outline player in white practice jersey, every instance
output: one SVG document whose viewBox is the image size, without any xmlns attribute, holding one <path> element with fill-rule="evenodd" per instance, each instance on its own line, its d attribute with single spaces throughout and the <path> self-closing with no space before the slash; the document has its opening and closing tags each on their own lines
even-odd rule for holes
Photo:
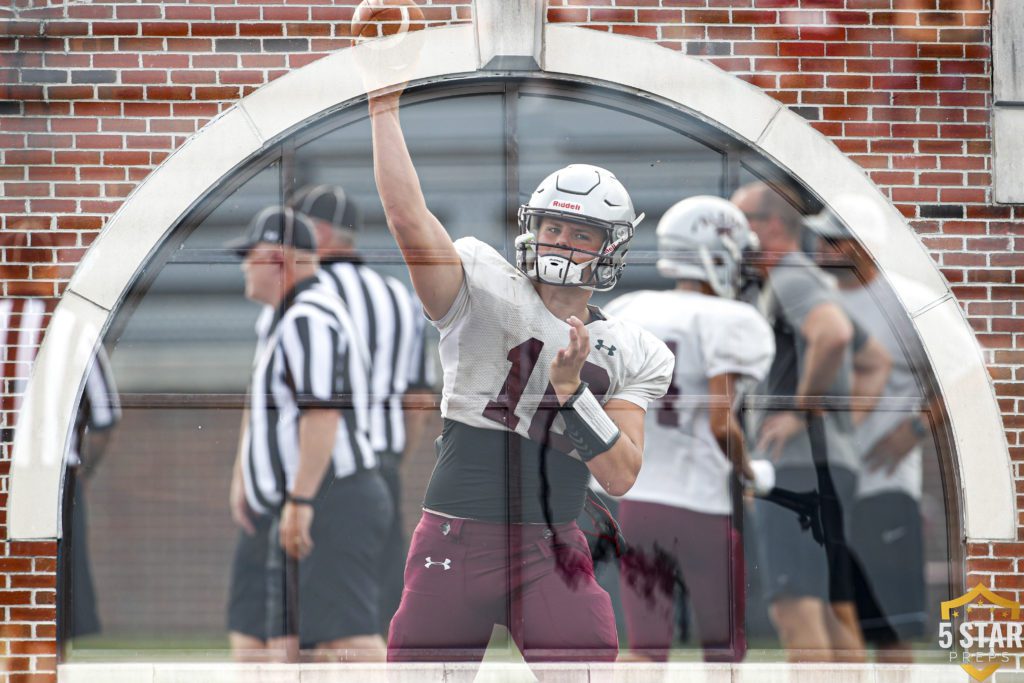
<svg viewBox="0 0 1024 683">
<path fill-rule="evenodd" d="M 740 284 L 742 256 L 755 242 L 746 219 L 733 204 L 716 196 L 686 198 L 669 209 L 658 224 L 659 273 L 677 282 L 673 290 L 633 292 L 607 305 L 608 314 L 640 325 L 664 341 L 676 357 L 673 380 L 666 396 L 647 414 L 644 464 L 634 486 L 621 500 L 618 520 L 636 558 L 624 557 L 620 573 L 622 597 L 632 658 L 666 661 L 673 635 L 676 583 L 659 574 L 657 569 L 677 568 L 689 594 L 706 661 L 741 661 L 746 651 L 744 628 L 744 563 L 741 537 L 732 523 L 733 499 L 730 483 L 733 470 L 750 480 L 753 476 L 734 408 L 745 389 L 765 375 L 774 355 L 774 337 L 766 321 L 752 306 L 733 300 Z"/>
<path fill-rule="evenodd" d="M 424 514 L 413 537 L 406 569 L 406 588 L 389 634 L 389 660 L 481 658 L 496 622 L 506 625 L 527 659 L 615 659 L 618 638 L 608 595 L 597 585 L 586 541 L 574 521 L 582 508 L 591 472 L 610 493 L 623 494 L 634 482 L 643 450 L 644 411 L 669 385 L 673 358 L 661 341 L 639 328 L 607 318 L 589 303 L 592 290 L 614 287 L 639 218 L 623 185 L 607 169 L 575 164 L 549 175 L 520 211 L 521 236 L 516 240 L 517 268 L 509 264 L 493 247 L 470 237 L 454 242 L 427 207 L 399 125 L 397 94 L 376 95 L 370 99 L 376 178 L 388 223 L 408 264 L 412 281 L 429 317 L 441 333 L 440 350 L 444 379 L 439 457 L 425 495 Z"/>
</svg>

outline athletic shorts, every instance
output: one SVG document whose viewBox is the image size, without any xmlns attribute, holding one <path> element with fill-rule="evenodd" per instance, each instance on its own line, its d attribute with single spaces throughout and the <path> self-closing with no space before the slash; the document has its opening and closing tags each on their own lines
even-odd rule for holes
<svg viewBox="0 0 1024 683">
<path fill-rule="evenodd" d="M 732 526 L 730 515 L 707 514 L 663 504 L 624 500 L 619 505 L 619 525 L 631 551 L 620 563 L 621 596 L 626 617 L 628 638 L 631 650 L 657 661 L 667 661 L 674 633 L 677 592 L 685 585 L 693 610 L 706 661 L 739 662 L 746 653 L 744 622 L 745 617 L 744 560 L 741 537 Z"/>
<path fill-rule="evenodd" d="M 228 630 L 263 640 L 267 639 L 267 584 L 266 571 L 269 548 L 268 540 L 272 522 L 271 515 L 260 515 L 253 518 L 255 533 L 251 535 L 244 531 L 240 531 L 231 570 L 228 607 Z"/>
<path fill-rule="evenodd" d="M 810 530 L 801 529 L 798 515 L 793 511 L 762 499 L 755 499 L 758 535 L 757 542 L 764 596 L 769 602 L 786 597 L 816 597 L 828 602 L 850 602 L 854 600 L 853 562 L 846 540 L 856 485 L 856 474 L 844 468 L 832 467 L 830 471 L 843 521 L 842 527 L 827 534 L 832 552 L 827 552 L 825 545 L 816 542 Z M 776 487 L 795 492 L 817 492 L 819 487 L 817 474 L 813 467 L 781 467 L 776 470 Z"/>
<path fill-rule="evenodd" d="M 527 661 L 614 661 L 619 645 L 609 596 L 594 580 L 593 565 L 586 539 L 574 521 L 562 524 L 508 524 L 448 518 L 425 511 L 413 535 L 405 572 L 405 587 L 400 606 L 389 628 L 388 661 L 479 661 L 483 656 L 495 625 L 505 625 Z"/>
<path fill-rule="evenodd" d="M 889 644 L 913 639 L 925 635 L 927 619 L 923 535 L 919 503 L 905 493 L 889 492 L 868 497 L 857 501 L 851 526 L 851 548 L 860 568 L 856 589 L 856 600 L 861 626 L 867 640 L 877 644 Z"/>
<path fill-rule="evenodd" d="M 298 562 L 285 555 L 278 540 L 278 520 L 276 516 L 270 532 L 271 546 L 267 568 L 268 635 L 273 638 L 298 632 L 301 646 L 304 650 L 337 639 L 378 633 L 379 563 L 386 533 L 391 524 L 393 511 L 389 493 L 379 473 L 375 470 L 339 479 L 328 480 L 317 495 L 312 526 L 310 533 L 314 546 L 309 556 Z"/>
</svg>

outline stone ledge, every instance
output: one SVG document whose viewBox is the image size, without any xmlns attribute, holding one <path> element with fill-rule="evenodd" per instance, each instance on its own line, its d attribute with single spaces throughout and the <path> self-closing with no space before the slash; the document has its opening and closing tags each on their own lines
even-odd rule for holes
<svg viewBox="0 0 1024 683">
<path fill-rule="evenodd" d="M 427 681 L 450 683 L 544 682 L 557 683 L 661 683 L 668 681 L 720 683 L 963 683 L 970 680 L 967 674 L 957 665 L 887 665 L 747 663 L 733 665 L 690 663 L 651 664 L 626 663 L 610 664 L 508 664 L 489 663 L 483 666 L 449 663 L 421 664 L 318 664 L 142 663 L 120 664 L 63 664 L 57 669 L 60 683 L 182 683 L 193 681 L 207 683 L 415 683 Z"/>
</svg>

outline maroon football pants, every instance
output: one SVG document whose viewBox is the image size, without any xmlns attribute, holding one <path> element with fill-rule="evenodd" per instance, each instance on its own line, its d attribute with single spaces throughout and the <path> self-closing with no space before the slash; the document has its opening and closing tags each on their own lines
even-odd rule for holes
<svg viewBox="0 0 1024 683">
<path fill-rule="evenodd" d="M 679 589 L 677 577 L 685 583 L 697 626 L 706 661 L 740 662 L 746 654 L 744 621 L 745 595 L 742 541 L 727 515 L 712 515 L 661 504 L 622 500 L 618 514 L 620 527 L 635 557 L 624 558 L 620 565 L 621 599 L 626 618 L 630 649 L 658 661 L 666 661 L 674 635 L 675 591 Z"/>
<path fill-rule="evenodd" d="M 413 535 L 405 571 L 405 586 L 399 608 L 391 623 L 388 642 L 388 661 L 480 661 L 496 624 L 506 625 L 527 661 L 614 661 L 618 642 L 610 597 L 594 580 L 593 565 L 585 538 L 574 522 L 560 525 L 504 524 L 445 518 L 425 511 Z"/>
</svg>

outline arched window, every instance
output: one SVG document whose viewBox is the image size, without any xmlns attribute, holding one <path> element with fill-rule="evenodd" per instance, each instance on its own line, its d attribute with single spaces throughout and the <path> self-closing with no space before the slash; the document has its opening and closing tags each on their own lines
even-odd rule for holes
<svg viewBox="0 0 1024 683">
<path fill-rule="evenodd" d="M 64 506 L 64 548 L 71 547 L 71 529 L 86 526 L 100 632 L 70 639 L 74 615 L 85 608 L 76 573 L 61 576 L 67 617 L 62 626 L 72 660 L 225 654 L 229 570 L 237 533 L 228 510 L 228 491 L 254 348 L 258 306 L 245 300 L 239 260 L 223 243 L 241 234 L 252 217 L 266 206 L 286 204 L 296 191 L 309 184 L 339 184 L 360 205 L 365 220 L 357 242 L 365 262 L 408 283 L 407 272 L 386 226 L 373 178 L 371 139 L 365 104 L 361 99 L 295 129 L 210 191 L 179 223 L 149 259 L 117 309 L 103 342 L 122 398 L 123 420 L 85 487 L 88 501 Z M 752 180 L 766 181 L 805 216 L 824 208 L 814 193 L 747 142 L 664 102 L 608 87 L 551 78 L 493 77 L 423 83 L 406 93 L 401 117 L 430 208 L 454 237 L 472 235 L 498 248 L 512 261 L 517 208 L 546 174 L 570 162 L 592 163 L 611 169 L 631 192 L 636 207 L 648 214 L 631 249 L 626 274 L 615 292 L 594 298 L 599 305 L 630 290 L 670 288 L 672 283 L 657 275 L 654 226 L 672 203 L 700 193 L 725 197 Z M 950 431 L 926 357 L 906 313 L 891 290 L 881 285 L 867 300 L 888 326 L 914 379 L 914 389 L 881 404 L 876 410 L 907 417 L 920 413 L 916 466 L 908 473 L 921 511 L 924 545 L 921 572 L 929 610 L 961 590 L 960 519 Z M 758 520 L 747 516 L 742 525 L 747 531 L 746 620 L 751 659 L 777 659 L 778 642 L 768 621 L 755 538 Z M 406 530 L 411 531 L 434 460 L 430 438 L 403 464 Z M 679 604 L 684 639 L 677 642 L 676 658 L 700 659 L 685 597 Z M 746 397 L 746 411 L 779 411 L 792 407 L 784 396 L 752 393 Z M 851 269 L 850 261 L 809 239 L 807 252 L 833 270 Z M 935 614 L 928 614 L 924 634 L 908 638 L 916 649 L 931 650 Z M 597 568 L 604 582 L 615 591 L 615 563 L 608 561 Z M 858 407 L 856 397 L 826 407 L 846 415 Z M 893 528 L 887 541 L 897 545 L 910 530 Z M 699 407 L 707 397 L 688 396 L 675 398 Z M 434 407 L 428 433 L 436 434 L 440 424 Z M 881 566 L 867 580 L 885 575 Z"/>
</svg>

